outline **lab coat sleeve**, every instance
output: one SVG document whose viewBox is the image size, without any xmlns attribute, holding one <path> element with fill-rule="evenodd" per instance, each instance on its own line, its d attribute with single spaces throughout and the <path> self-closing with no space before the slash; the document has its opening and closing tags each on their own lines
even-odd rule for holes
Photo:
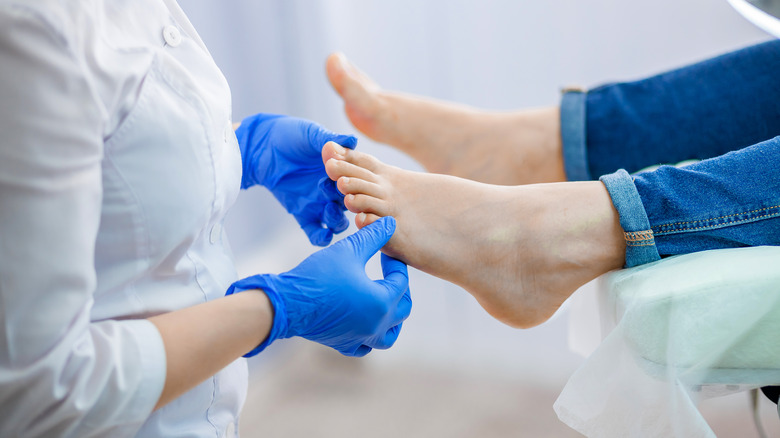
<svg viewBox="0 0 780 438">
<path fill-rule="evenodd" d="M 64 34 L 49 18 L 27 8 L 0 4 L 0 185 L 0 317 L 2 321 L 0 351 L 0 436 L 50 437 L 133 436 L 154 408 L 162 390 L 166 369 L 164 347 L 158 330 L 147 320 L 91 322 L 90 315 L 96 283 L 94 248 L 100 220 L 103 108 L 89 82 L 73 36 Z"/>
</svg>

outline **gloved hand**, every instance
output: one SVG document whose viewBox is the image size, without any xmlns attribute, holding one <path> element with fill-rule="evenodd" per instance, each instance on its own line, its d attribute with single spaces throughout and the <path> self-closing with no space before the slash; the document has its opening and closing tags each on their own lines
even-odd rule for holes
<svg viewBox="0 0 780 438">
<path fill-rule="evenodd" d="M 333 141 L 347 148 L 354 149 L 357 143 L 356 137 L 335 134 L 310 121 L 286 116 L 269 114 L 259 114 L 244 119 L 236 132 L 242 155 L 243 171 L 241 187 L 245 189 L 257 184 L 267 187 L 290 214 L 294 216 L 312 244 L 320 246 L 328 246 L 334 234 L 344 231 L 350 225 L 344 214 L 343 195 L 335 188 L 335 183 L 327 177 L 321 158 L 321 150 L 326 142 Z"/>
<path fill-rule="evenodd" d="M 263 343 L 245 356 L 249 357 L 258 353 L 277 339 L 299 336 L 333 348 L 347 356 L 364 356 L 374 348 L 385 349 L 393 345 L 399 334 L 403 322 L 410 314 L 412 305 L 408 285 L 407 267 L 404 263 L 383 254 L 381 261 L 384 279 L 371 281 L 365 273 L 365 264 L 391 237 L 395 229 L 395 218 L 387 217 L 378 220 L 330 247 L 316 252 L 291 271 L 278 275 L 264 274 L 246 278 L 231 285 L 226 295 L 245 290 L 263 289 L 274 308 L 274 319 L 271 332 Z"/>
</svg>

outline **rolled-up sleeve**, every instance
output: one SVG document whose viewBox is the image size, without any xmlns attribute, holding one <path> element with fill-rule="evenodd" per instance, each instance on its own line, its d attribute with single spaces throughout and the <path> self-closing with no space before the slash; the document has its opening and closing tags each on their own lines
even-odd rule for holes
<svg viewBox="0 0 780 438">
<path fill-rule="evenodd" d="M 146 320 L 92 322 L 90 316 L 96 284 L 94 256 L 102 203 L 101 174 L 103 109 L 83 71 L 83 63 L 74 47 L 77 36 L 63 34 L 50 18 L 25 7 L 0 5 L 0 222 L 0 314 L 3 332 L 0 343 L 0 436 L 69 436 L 133 436 L 151 412 L 162 390 L 166 369 L 164 346 L 156 328 Z"/>
</svg>

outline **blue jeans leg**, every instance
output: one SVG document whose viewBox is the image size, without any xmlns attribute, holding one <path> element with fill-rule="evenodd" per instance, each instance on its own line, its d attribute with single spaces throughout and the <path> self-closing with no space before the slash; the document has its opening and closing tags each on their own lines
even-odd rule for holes
<svg viewBox="0 0 780 438">
<path fill-rule="evenodd" d="M 561 130 L 565 167 L 569 180 L 589 179 L 601 175 L 619 213 L 627 242 L 626 266 L 634 266 L 665 256 L 718 248 L 780 244 L 780 139 L 780 84 L 776 73 L 780 67 L 780 41 L 770 41 L 639 81 L 604 85 L 587 92 L 571 92 L 564 94 L 561 104 Z M 630 176 L 628 172 L 634 172 L 651 165 L 680 162 L 689 159 L 704 159 L 699 163 L 680 168 L 668 166 Z"/>
<path fill-rule="evenodd" d="M 780 136 L 771 140 L 714 158 L 682 167 L 662 166 L 655 170 L 636 174 L 632 178 L 624 169 L 601 178 L 607 187 L 620 217 L 627 241 L 626 266 L 631 267 L 665 256 L 715 249 L 768 245 L 780 246 L 780 163 Z M 632 187 L 639 196 L 633 196 Z"/>
</svg>

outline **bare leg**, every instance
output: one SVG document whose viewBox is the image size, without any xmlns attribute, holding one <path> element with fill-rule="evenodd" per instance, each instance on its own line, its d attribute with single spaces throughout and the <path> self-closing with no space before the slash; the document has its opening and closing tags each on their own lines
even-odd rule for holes
<svg viewBox="0 0 780 438">
<path fill-rule="evenodd" d="M 356 128 L 374 140 L 391 145 L 413 157 L 431 172 L 448 174 L 492 184 L 515 185 L 531 183 L 565 181 L 562 158 L 558 107 L 504 113 L 480 111 L 469 107 L 398 93 L 384 91 L 366 75 L 351 64 L 340 53 L 328 57 L 326 68 L 331 83 L 344 101 L 346 114 Z"/>
<path fill-rule="evenodd" d="M 345 149 L 329 142 L 323 150 L 323 159 L 329 176 L 337 182 L 339 190 L 346 194 L 345 203 L 349 210 L 358 213 L 356 224 L 361 228 L 381 216 L 394 216 L 398 223 L 396 233 L 383 251 L 421 270 L 461 286 L 471 293 L 490 314 L 511 326 L 530 327 L 546 321 L 577 288 L 605 272 L 622 267 L 625 254 L 625 244 L 618 218 L 605 187 L 599 182 L 541 184 L 511 187 L 490 185 L 450 176 L 408 171 L 384 164 L 370 155 Z"/>
</svg>

